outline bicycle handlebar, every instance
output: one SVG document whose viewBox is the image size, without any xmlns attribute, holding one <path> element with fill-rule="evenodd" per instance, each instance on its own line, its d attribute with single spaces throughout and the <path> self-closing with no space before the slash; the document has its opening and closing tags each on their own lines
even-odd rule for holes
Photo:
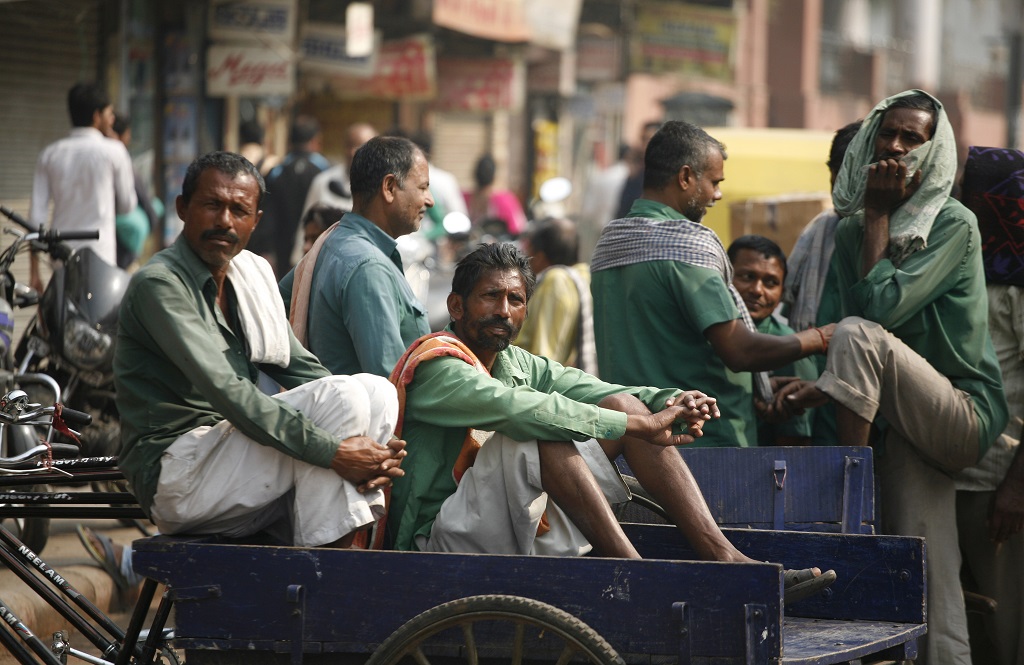
<svg viewBox="0 0 1024 665">
<path fill-rule="evenodd" d="M 37 234 L 36 242 L 40 242 L 50 246 L 66 241 L 87 240 L 95 240 L 99 238 L 100 232 L 96 230 L 68 230 L 64 231 L 56 230 L 46 230 L 42 228 L 37 228 L 17 213 L 5 206 L 0 205 L 0 212 L 30 233 Z"/>
<path fill-rule="evenodd" d="M 66 407 L 63 407 L 61 411 L 61 416 L 68 425 L 87 426 L 92 423 L 92 417 L 90 414 Z"/>
</svg>

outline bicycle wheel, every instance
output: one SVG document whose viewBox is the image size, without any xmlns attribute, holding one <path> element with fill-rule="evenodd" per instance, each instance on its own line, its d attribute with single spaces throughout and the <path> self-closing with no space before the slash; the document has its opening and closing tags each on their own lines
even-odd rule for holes
<svg viewBox="0 0 1024 665">
<path fill-rule="evenodd" d="M 443 662 L 459 661 L 474 665 L 490 662 L 520 664 L 525 662 L 566 664 L 570 662 L 588 662 L 597 665 L 623 665 L 623 661 L 611 645 L 585 623 L 562 610 L 537 600 L 507 595 L 481 595 L 450 601 L 420 614 L 407 622 L 386 639 L 365 665 L 396 665 L 403 663 L 430 665 L 432 656 Z"/>
</svg>

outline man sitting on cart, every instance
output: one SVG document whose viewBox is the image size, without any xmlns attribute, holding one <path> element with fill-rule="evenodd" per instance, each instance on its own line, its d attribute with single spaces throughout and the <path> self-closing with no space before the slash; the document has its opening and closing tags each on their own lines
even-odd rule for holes
<svg viewBox="0 0 1024 665">
<path fill-rule="evenodd" d="M 603 556 L 640 558 L 613 515 L 611 504 L 625 502 L 630 497 L 612 461 L 622 454 L 641 484 L 655 497 L 704 560 L 752 562 L 728 541 L 715 522 L 694 479 L 674 446 L 690 443 L 702 434 L 703 423 L 720 415 L 714 398 L 700 392 L 615 385 L 510 345 L 523 325 L 535 281 L 528 258 L 510 243 L 483 245 L 458 263 L 447 303 L 452 322 L 445 331 L 420 338 L 404 354 L 390 376 L 399 391 L 401 432 L 410 443 L 402 466 L 408 474 L 395 480 L 386 530 L 393 547 L 403 550 L 577 556 L 592 550 Z M 786 573 L 787 600 L 817 591 L 836 578 L 815 568 Z"/>
<path fill-rule="evenodd" d="M 267 261 L 243 249 L 261 217 L 260 203 L 266 190 L 262 176 L 243 156 L 218 151 L 196 159 L 188 169 L 176 207 L 185 229 L 172 246 L 158 254 L 132 278 L 121 307 L 114 367 L 123 446 L 120 464 L 140 503 L 162 533 L 217 534 L 241 538 L 263 530 L 300 546 L 345 545 L 356 530 L 374 522 L 383 512 L 383 487 L 400 474 L 404 442 L 392 438 L 398 410 L 394 387 L 373 375 L 334 376 L 297 342 L 289 327 L 273 273 Z M 272 397 L 261 392 L 256 381 L 261 370 L 288 390 Z"/>
</svg>

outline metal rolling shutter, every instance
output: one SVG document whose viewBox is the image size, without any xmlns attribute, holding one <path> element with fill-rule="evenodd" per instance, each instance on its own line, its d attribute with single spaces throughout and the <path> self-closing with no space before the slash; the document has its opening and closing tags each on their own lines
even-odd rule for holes
<svg viewBox="0 0 1024 665">
<path fill-rule="evenodd" d="M 4 51 L 0 55 L 0 129 L 4 133 L 0 145 L 0 202 L 24 216 L 28 214 L 35 165 L 38 155 L 46 145 L 66 135 L 71 128 L 67 108 L 67 92 L 75 82 L 97 79 L 99 1 L 95 0 L 21 0 L 13 2 L 0 2 L 0 42 Z M 35 311 L 35 307 L 15 311 L 15 339 L 19 336 Z M 28 283 L 28 255 L 18 257 L 13 267 L 15 280 Z M 44 281 L 49 278 L 45 260 L 42 272 Z M 6 247 L 9 242 L 0 237 L 0 247 Z M 11 224 L 3 217 L 3 226 Z"/>
<path fill-rule="evenodd" d="M 472 189 L 474 185 L 473 172 L 476 161 L 481 155 L 490 150 L 491 127 L 487 115 L 472 113 L 437 113 L 434 118 L 434 123 L 431 161 L 439 167 L 452 172 L 457 178 L 461 187 L 464 191 Z"/>
<path fill-rule="evenodd" d="M 95 0 L 35 0 L 0 3 L 0 44 L 4 45 L 0 59 L 0 123 L 4 137 L 0 147 L 0 202 L 23 214 L 27 214 L 35 163 L 39 152 L 49 143 L 67 134 L 70 128 L 66 97 L 68 89 L 77 81 L 95 80 L 97 71 L 98 11 L 99 2 Z"/>
</svg>

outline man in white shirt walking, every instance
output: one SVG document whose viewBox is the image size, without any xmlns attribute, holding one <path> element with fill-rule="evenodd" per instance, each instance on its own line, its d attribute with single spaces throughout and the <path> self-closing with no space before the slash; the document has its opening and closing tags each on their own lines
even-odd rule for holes
<svg viewBox="0 0 1024 665">
<path fill-rule="evenodd" d="M 70 135 L 47 146 L 39 157 L 34 177 L 32 199 L 29 219 L 34 225 L 43 226 L 50 219 L 50 229 L 62 231 L 99 230 L 99 241 L 80 241 L 74 244 L 88 243 L 105 262 L 116 266 L 115 216 L 130 212 L 137 204 L 131 159 L 125 146 L 119 141 L 109 138 L 114 120 L 114 111 L 106 91 L 94 83 L 78 83 L 68 92 L 68 105 L 72 126 Z M 39 271 L 38 258 L 32 254 L 30 284 L 39 291 L 43 286 Z M 52 219 L 48 216 L 51 199 L 53 203 Z"/>
</svg>

